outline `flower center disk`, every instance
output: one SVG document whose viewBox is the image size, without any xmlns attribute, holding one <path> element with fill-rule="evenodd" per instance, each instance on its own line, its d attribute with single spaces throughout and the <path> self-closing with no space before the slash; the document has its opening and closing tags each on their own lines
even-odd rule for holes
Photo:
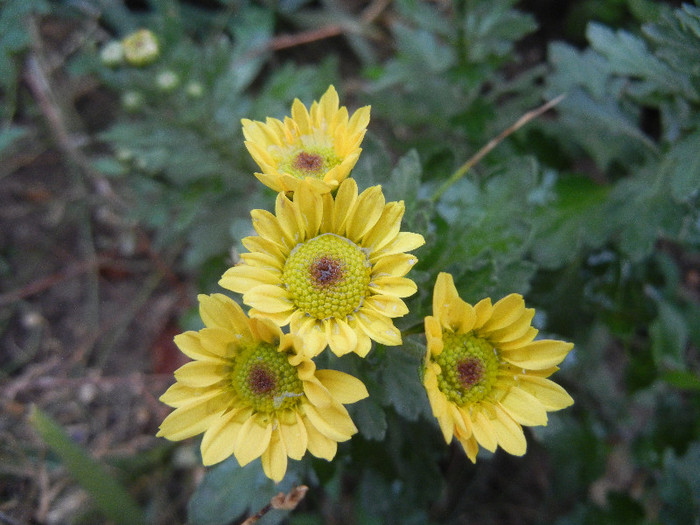
<svg viewBox="0 0 700 525">
<path fill-rule="evenodd" d="M 290 254 L 283 269 L 282 280 L 289 292 L 297 308 L 318 319 L 343 318 L 360 307 L 364 298 L 369 294 L 371 267 L 367 254 L 352 241 L 334 234 L 323 234 L 296 246 Z"/>
<path fill-rule="evenodd" d="M 280 170 L 300 179 L 311 177 L 322 179 L 329 170 L 340 164 L 342 160 L 336 156 L 332 148 L 316 146 L 308 146 L 301 150 L 296 149 L 290 153 L 283 156 L 287 157 L 280 164 Z"/>
<path fill-rule="evenodd" d="M 296 368 L 289 363 L 286 355 L 277 351 L 273 346 L 264 343 L 243 350 L 235 359 L 231 377 L 233 387 L 237 394 L 259 412 L 271 412 L 293 407 L 303 394 L 303 383 L 299 378 Z"/>
<path fill-rule="evenodd" d="M 440 366 L 441 372 L 438 376 L 438 387 L 446 396 L 449 400 L 461 406 L 479 401 L 487 396 L 495 383 L 499 367 L 499 359 L 496 351 L 488 342 L 471 334 L 460 334 L 449 332 L 443 332 L 443 352 L 432 359 Z"/>
</svg>

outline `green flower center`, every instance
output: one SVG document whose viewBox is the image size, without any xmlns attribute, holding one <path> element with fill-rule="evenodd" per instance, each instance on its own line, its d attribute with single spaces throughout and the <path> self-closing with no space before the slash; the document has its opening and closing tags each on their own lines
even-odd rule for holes
<svg viewBox="0 0 700 525">
<path fill-rule="evenodd" d="M 238 395 L 249 403 L 257 411 L 267 413 L 292 407 L 297 404 L 298 400 L 303 394 L 303 384 L 298 375 L 296 368 L 289 363 L 286 354 L 278 352 L 276 348 L 266 343 L 244 349 L 235 359 L 231 378 L 233 387 Z"/>
<path fill-rule="evenodd" d="M 367 253 L 350 240 L 334 234 L 323 234 L 296 246 L 288 257 L 283 270 L 282 279 L 297 307 L 308 315 L 318 319 L 343 318 L 360 307 L 364 298 L 369 294 L 371 267 Z"/>
<path fill-rule="evenodd" d="M 438 387 L 446 396 L 449 400 L 460 406 L 477 402 L 485 398 L 490 392 L 495 382 L 499 366 L 499 360 L 497 352 L 488 342 L 471 334 L 460 334 L 449 332 L 443 332 L 443 341 L 444 345 L 442 353 L 433 359 L 441 367 L 441 372 L 438 376 Z"/>
<path fill-rule="evenodd" d="M 294 150 L 280 163 L 279 170 L 300 179 L 310 177 L 322 179 L 329 170 L 340 164 L 342 160 L 335 155 L 333 148 L 323 147 L 308 146 L 301 150 Z"/>
</svg>

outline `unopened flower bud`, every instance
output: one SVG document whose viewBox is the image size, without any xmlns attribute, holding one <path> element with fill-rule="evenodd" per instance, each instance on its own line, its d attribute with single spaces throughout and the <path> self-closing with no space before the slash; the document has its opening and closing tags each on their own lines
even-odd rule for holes
<svg viewBox="0 0 700 525">
<path fill-rule="evenodd" d="M 121 101 L 124 108 L 128 111 L 136 111 L 142 106 L 143 102 L 143 96 L 140 92 L 134 91 L 126 91 L 122 96 Z"/>
<path fill-rule="evenodd" d="M 190 81 L 187 85 L 185 89 L 187 95 L 193 98 L 200 98 L 203 94 L 204 89 L 201 83 L 197 81 Z"/>
<path fill-rule="evenodd" d="M 144 66 L 153 62 L 158 58 L 160 51 L 158 41 L 155 35 L 149 30 L 145 29 L 141 29 L 129 35 L 122 40 L 124 55 L 126 62 L 134 66 Z"/>
<path fill-rule="evenodd" d="M 156 79 L 156 83 L 158 88 L 164 91 L 170 91 L 176 88 L 179 84 L 180 80 L 177 74 L 172 71 L 163 71 L 157 75 Z"/>
<path fill-rule="evenodd" d="M 124 63 L 124 50 L 121 42 L 117 41 L 111 41 L 104 46 L 100 52 L 100 58 L 103 64 L 109 67 L 114 67 Z"/>
</svg>

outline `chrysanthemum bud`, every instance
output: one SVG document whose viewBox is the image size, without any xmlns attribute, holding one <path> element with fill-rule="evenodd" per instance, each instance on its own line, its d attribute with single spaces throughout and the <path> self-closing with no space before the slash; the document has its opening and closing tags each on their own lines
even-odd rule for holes
<svg viewBox="0 0 700 525">
<path fill-rule="evenodd" d="M 109 67 L 114 67 L 124 63 L 124 50 L 121 42 L 117 41 L 111 41 L 104 46 L 100 52 L 100 58 L 103 64 Z"/>
<path fill-rule="evenodd" d="M 179 76 L 175 72 L 168 70 L 169 71 L 164 71 L 158 74 L 156 78 L 156 84 L 159 89 L 163 91 L 171 91 L 179 85 L 180 81 Z"/>
<path fill-rule="evenodd" d="M 124 109 L 131 112 L 140 109 L 144 101 L 143 96 L 140 92 L 134 91 L 127 91 L 122 95 L 121 102 Z"/>
<path fill-rule="evenodd" d="M 153 62 L 158 58 L 160 51 L 158 41 L 155 35 L 149 30 L 145 29 L 141 29 L 125 37 L 122 41 L 124 56 L 127 63 L 134 66 L 144 66 Z"/>
<path fill-rule="evenodd" d="M 191 81 L 185 86 L 185 91 L 187 95 L 193 98 L 200 98 L 203 94 L 204 89 L 201 83 L 197 81 Z"/>
</svg>

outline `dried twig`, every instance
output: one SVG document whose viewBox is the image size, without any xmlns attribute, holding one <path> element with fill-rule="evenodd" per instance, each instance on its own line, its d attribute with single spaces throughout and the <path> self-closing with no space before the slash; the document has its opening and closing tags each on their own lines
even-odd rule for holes
<svg viewBox="0 0 700 525">
<path fill-rule="evenodd" d="M 241 525 L 253 525 L 272 509 L 287 510 L 294 510 L 305 496 L 308 490 L 308 487 L 304 485 L 300 485 L 300 486 L 292 488 L 292 490 L 287 494 L 281 492 L 272 498 L 268 504 L 258 511 L 255 515 L 251 516 L 244 521 Z"/>
<path fill-rule="evenodd" d="M 539 107 L 527 112 L 519 118 L 516 122 L 492 139 L 453 173 L 450 177 L 433 195 L 431 199 L 434 202 L 438 200 L 446 190 L 456 182 L 463 176 L 486 155 L 507 137 L 535 118 L 553 107 L 564 99 L 566 95 L 562 94 L 551 100 Z"/>
</svg>

